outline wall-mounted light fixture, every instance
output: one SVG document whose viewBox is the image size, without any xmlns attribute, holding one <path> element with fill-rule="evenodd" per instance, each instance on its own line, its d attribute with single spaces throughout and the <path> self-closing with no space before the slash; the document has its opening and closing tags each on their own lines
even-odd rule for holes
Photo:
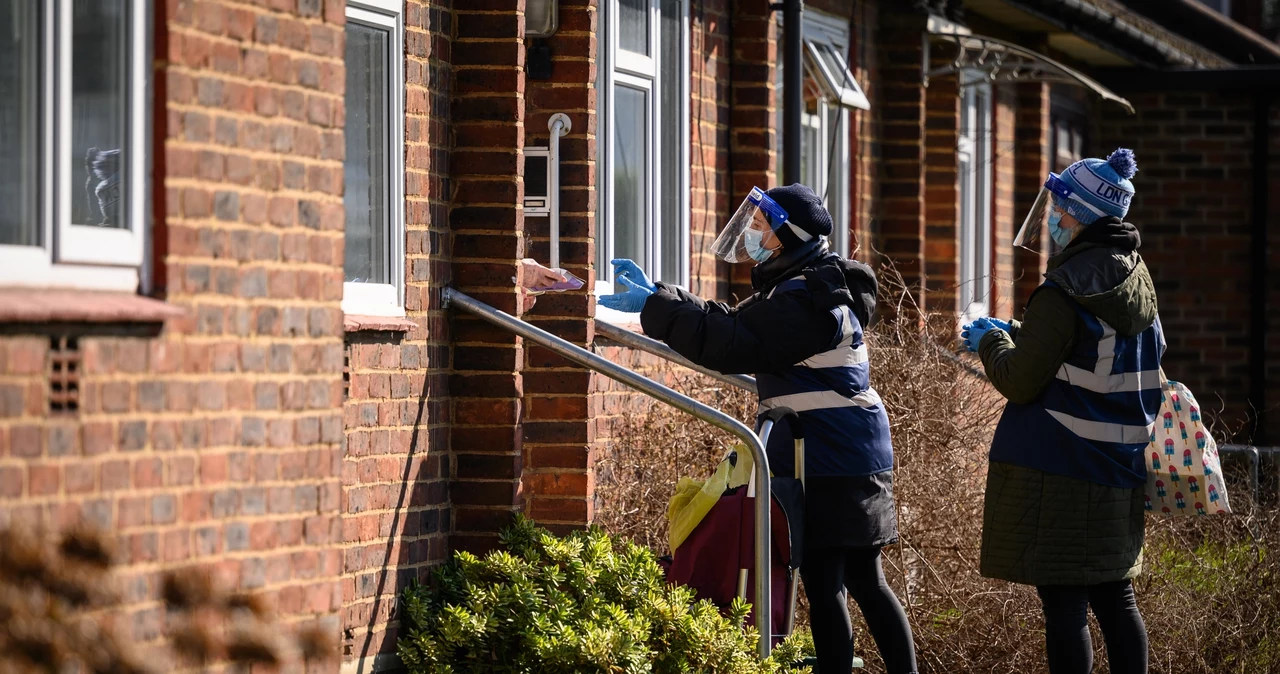
<svg viewBox="0 0 1280 674">
<path fill-rule="evenodd" d="M 525 37 L 534 38 L 546 38 L 554 34 L 558 28 L 558 0 L 527 0 L 525 14 L 526 20 Z"/>
</svg>

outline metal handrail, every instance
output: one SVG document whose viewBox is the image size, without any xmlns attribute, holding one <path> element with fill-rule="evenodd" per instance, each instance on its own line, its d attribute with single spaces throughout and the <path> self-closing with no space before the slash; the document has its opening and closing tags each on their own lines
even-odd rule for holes
<svg viewBox="0 0 1280 674">
<path fill-rule="evenodd" d="M 638 390 L 656 399 L 737 436 L 750 449 L 756 468 L 753 478 L 755 501 L 754 544 L 755 580 L 753 609 L 760 634 L 759 653 L 762 660 L 768 657 L 771 651 L 770 537 L 771 527 L 771 492 L 768 460 L 762 440 L 748 427 L 733 417 L 622 367 L 600 356 L 451 288 L 445 288 L 443 302 L 446 308 L 455 307 L 540 345 L 573 362 Z"/>
<path fill-rule="evenodd" d="M 746 375 L 724 374 L 712 369 L 696 364 L 661 342 L 624 328 L 616 326 L 598 319 L 595 323 L 596 333 L 624 346 L 652 354 L 701 373 L 717 380 L 754 393 L 757 393 L 756 378 Z"/>
<path fill-rule="evenodd" d="M 1249 457 L 1251 465 L 1251 479 L 1255 502 L 1259 502 L 1261 497 L 1261 479 L 1260 472 L 1261 456 L 1265 455 L 1272 460 L 1280 462 L 1280 447 L 1266 447 L 1247 445 L 1225 444 L 1218 447 L 1220 453 L 1234 454 L 1244 454 Z M 1280 497 L 1280 478 L 1277 480 L 1277 496 Z"/>
</svg>

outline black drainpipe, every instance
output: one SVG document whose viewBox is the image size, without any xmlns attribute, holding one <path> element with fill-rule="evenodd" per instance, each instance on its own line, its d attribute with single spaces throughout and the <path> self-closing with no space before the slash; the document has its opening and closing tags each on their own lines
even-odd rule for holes
<svg viewBox="0 0 1280 674">
<path fill-rule="evenodd" d="M 783 132 L 782 185 L 788 185 L 800 182 L 801 152 L 801 113 L 803 102 L 803 35 L 802 26 L 803 0 L 784 0 L 782 4 L 784 15 L 784 44 L 785 48 L 783 82 Z"/>
<path fill-rule="evenodd" d="M 1270 441 L 1266 438 L 1267 344 L 1267 292 L 1269 280 L 1268 265 L 1268 234 L 1267 230 L 1269 202 L 1268 195 L 1270 140 L 1270 117 L 1271 95 L 1267 92 L 1255 94 L 1253 199 L 1251 237 L 1251 315 L 1249 356 L 1250 380 L 1249 402 L 1255 413 L 1252 429 L 1252 442 L 1259 444 Z"/>
</svg>

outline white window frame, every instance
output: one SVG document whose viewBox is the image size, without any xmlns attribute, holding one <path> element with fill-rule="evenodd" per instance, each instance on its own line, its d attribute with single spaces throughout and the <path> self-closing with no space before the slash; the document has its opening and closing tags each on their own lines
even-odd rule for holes
<svg viewBox="0 0 1280 674">
<path fill-rule="evenodd" d="M 959 305 L 964 321 L 990 316 L 990 306 L 993 257 L 991 247 L 992 158 L 991 133 L 993 114 L 992 86 L 980 72 L 961 72 L 961 107 L 967 109 L 970 128 L 959 128 L 957 147 L 957 177 L 958 201 L 957 234 L 959 241 Z M 979 257 L 985 261 L 985 268 L 977 270 L 975 260 Z M 958 123 L 966 117 L 962 109 Z M 968 170 L 962 169 L 965 162 L 970 166 Z"/>
<path fill-rule="evenodd" d="M 76 288 L 136 292 L 141 285 L 150 217 L 149 196 L 150 96 L 149 58 L 151 51 L 150 2 L 129 2 L 125 42 L 125 127 L 121 171 L 123 217 L 126 227 L 112 228 L 71 223 L 71 198 L 83 192 L 71 183 L 71 136 L 72 0 L 58 0 L 42 4 L 39 89 L 42 144 L 39 153 L 39 199 L 41 242 L 39 246 L 0 245 L 0 286 Z"/>
<path fill-rule="evenodd" d="M 614 208 L 612 183 L 615 152 L 612 136 L 615 123 L 615 90 L 619 85 L 645 91 L 648 101 L 646 137 L 645 258 L 635 261 L 654 279 L 685 287 L 689 284 L 690 263 L 689 126 L 689 67 L 680 68 L 680 129 L 664 129 L 661 105 L 663 59 L 674 56 L 687 66 L 689 57 L 689 0 L 680 0 L 680 54 L 666 54 L 661 47 L 661 0 L 648 0 L 648 56 L 623 49 L 618 44 L 618 0 L 606 0 L 601 3 L 600 59 L 598 65 L 598 120 L 597 142 L 599 167 L 597 188 L 598 208 L 596 243 L 600 250 L 596 273 L 595 295 L 600 296 L 614 293 L 612 265 L 607 262 L 614 257 Z M 663 245 L 665 237 L 679 237 L 678 278 L 663 277 Z M 681 167 L 680 186 L 663 188 L 660 167 L 673 160 Z M 680 133 L 680 157 L 662 157 L 661 141 L 664 133 Z M 680 199 L 680 218 L 674 225 L 663 222 L 661 216 L 663 199 Z M 597 305 L 596 318 L 612 322 L 634 322 L 634 317 Z"/>
<path fill-rule="evenodd" d="M 386 148 L 388 185 L 387 203 L 388 227 L 388 272 L 392 283 L 344 282 L 341 309 L 348 314 L 401 317 L 405 315 L 405 234 L 404 211 L 404 158 L 405 150 L 403 101 L 405 84 L 403 66 L 404 0 L 347 0 L 346 17 L 348 22 L 385 30 L 388 34 L 388 99 L 386 103 L 388 148 Z"/>
<path fill-rule="evenodd" d="M 870 110 L 868 101 L 842 55 L 848 51 L 850 38 L 847 19 L 808 8 L 803 14 L 805 51 L 805 87 L 814 87 L 819 94 L 816 113 L 801 110 L 801 126 L 819 130 L 815 157 L 802 155 L 801 163 L 816 162 L 817 166 L 811 187 L 823 200 L 833 219 L 833 232 L 828 242 L 832 251 L 846 257 L 851 254 L 851 231 L 850 196 L 852 171 L 849 139 L 852 109 Z M 819 49 L 829 49 L 844 72 L 836 72 L 818 55 Z M 778 107 L 778 157 L 783 154 L 782 103 Z M 781 102 L 783 62 L 779 59 L 775 83 Z M 831 112 L 836 112 L 836 124 L 832 124 Z"/>
</svg>

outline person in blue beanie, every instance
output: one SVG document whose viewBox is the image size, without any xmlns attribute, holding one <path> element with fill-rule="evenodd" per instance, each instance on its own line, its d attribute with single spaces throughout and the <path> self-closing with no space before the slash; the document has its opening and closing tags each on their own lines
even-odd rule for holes
<svg viewBox="0 0 1280 674">
<path fill-rule="evenodd" d="M 1093 670 L 1093 650 L 1086 618 L 1091 608 L 1102 631 L 1112 674 L 1145 674 L 1148 670 L 1148 640 L 1131 581 L 1141 572 L 1144 535 L 1145 450 L 1161 403 L 1160 363 L 1165 347 L 1153 281 L 1138 251 L 1141 241 L 1137 227 L 1125 221 L 1135 190 L 1131 180 L 1138 169 L 1132 152 L 1121 147 L 1104 160 L 1093 158 L 1077 161 L 1059 175 L 1051 173 L 1014 243 L 1038 251 L 1044 235 L 1053 239 L 1046 280 L 1030 297 L 1021 323 L 981 318 L 961 330 L 969 349 L 979 353 L 991 382 L 1008 400 L 992 442 L 985 498 L 980 567 L 983 576 L 1036 586 L 1043 605 L 1047 655 L 1051 674 L 1087 674 Z"/>
<path fill-rule="evenodd" d="M 712 245 L 712 252 L 729 263 L 754 263 L 751 275 L 754 294 L 735 306 L 705 300 L 674 286 L 652 282 L 632 260 L 613 260 L 616 276 L 626 292 L 600 298 L 600 305 L 622 311 L 639 312 L 643 330 L 695 363 L 725 373 L 756 374 L 760 415 L 780 406 L 797 411 L 806 437 L 802 473 L 796 472 L 793 434 L 789 420 L 780 421 L 768 439 L 768 462 L 774 475 L 804 475 L 804 506 L 803 527 L 801 578 L 807 594 L 819 672 L 850 672 L 853 660 L 853 638 L 846 598 L 852 596 L 859 605 L 889 674 L 913 674 L 917 667 L 910 627 L 902 606 L 885 581 L 880 548 L 897 540 L 892 474 L 893 456 L 887 413 L 869 380 L 869 358 L 862 334 L 875 318 L 877 283 L 871 268 L 830 252 L 826 242 L 833 222 L 820 197 L 807 187 L 797 184 L 768 190 L 753 189 Z"/>
</svg>

